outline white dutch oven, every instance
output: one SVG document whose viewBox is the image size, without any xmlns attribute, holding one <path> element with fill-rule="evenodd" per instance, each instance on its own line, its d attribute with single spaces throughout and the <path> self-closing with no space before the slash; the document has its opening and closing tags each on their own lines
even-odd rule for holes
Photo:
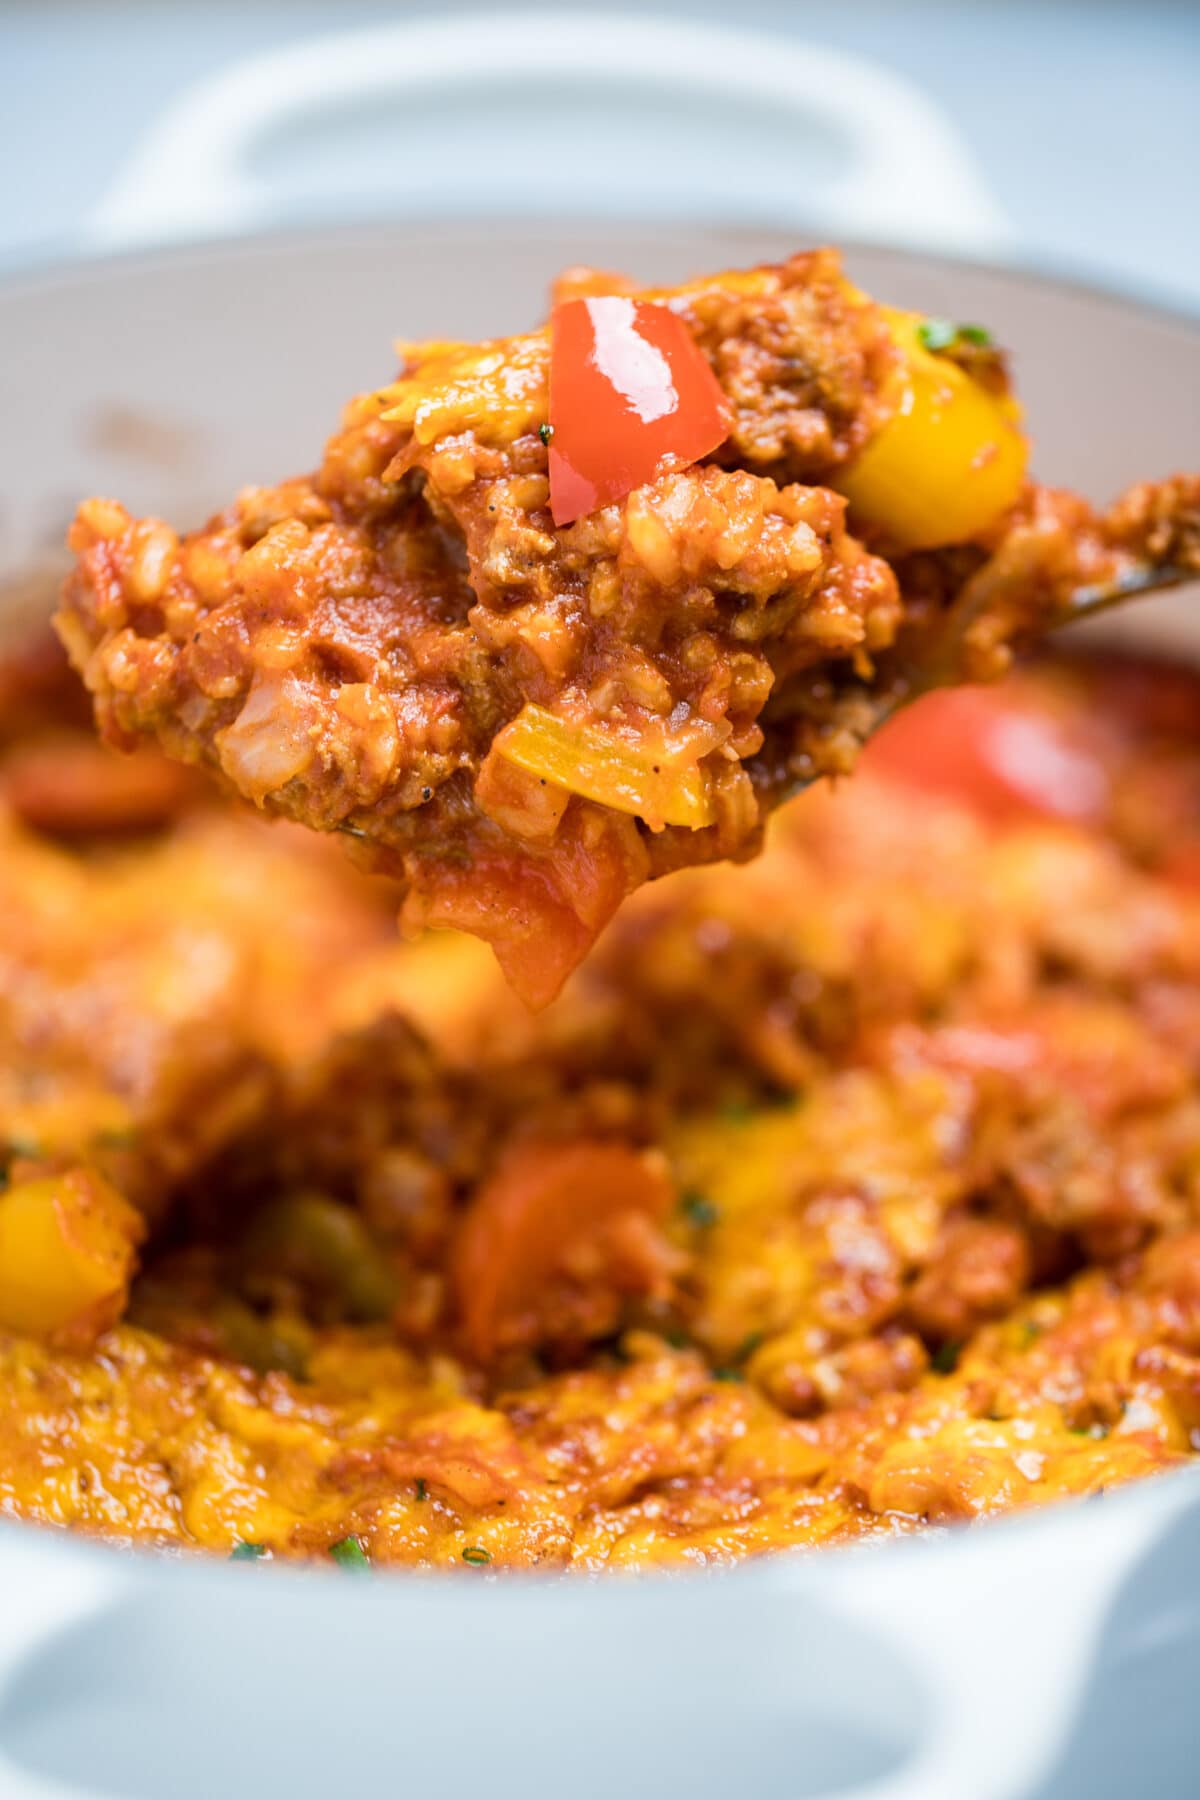
<svg viewBox="0 0 1200 1800">
<path fill-rule="evenodd" d="M 374 1794 L 704 1800 L 996 1800 L 1190 1796 L 1199 1790 L 1200 1469 L 1105 1497 L 950 1536 L 763 1562 L 728 1573 L 610 1581 L 352 1576 L 131 1557 L 11 1525 L 0 1534 L 0 1795 L 192 1800 Z M 390 375 L 392 337 L 497 333 L 535 318 L 555 267 L 586 260 L 660 280 L 781 254 L 818 236 L 886 236 L 1001 251 L 1003 227 L 944 126 L 888 77 L 790 46 L 764 61 L 736 37 L 599 21 L 514 29 L 491 21 L 466 58 L 437 25 L 291 53 L 212 84 L 162 129 L 103 211 L 100 235 L 179 236 L 236 225 L 241 241 L 85 261 L 0 287 L 0 625 L 46 607 L 76 497 L 99 490 L 186 524 L 224 502 L 237 486 L 312 465 L 345 397 Z M 1015 351 L 1042 474 L 1103 498 L 1136 476 L 1199 464 L 1200 329 L 1186 321 L 1083 288 L 922 253 L 860 247 L 848 259 L 865 288 L 900 305 L 988 323 Z M 253 236 L 269 149 L 310 111 L 366 93 L 378 107 L 401 97 L 407 160 L 397 182 L 411 220 L 279 237 Z M 498 188 L 549 164 L 542 210 L 571 213 L 571 187 L 529 122 L 529 100 L 562 80 L 586 156 L 598 154 L 628 72 L 653 69 L 670 127 L 712 147 L 717 105 L 730 161 L 710 191 L 661 164 L 643 82 L 624 103 L 633 146 L 589 222 L 412 224 L 415 209 L 450 219 L 485 206 L 481 166 Z M 1185 657 L 1200 648 L 1187 592 L 1147 606 L 1122 628 Z M 710 227 L 704 219 L 745 216 L 738 194 L 788 229 Z M 468 133 L 439 165 L 437 125 Z M 575 78 L 583 41 L 600 89 Z"/>
</svg>

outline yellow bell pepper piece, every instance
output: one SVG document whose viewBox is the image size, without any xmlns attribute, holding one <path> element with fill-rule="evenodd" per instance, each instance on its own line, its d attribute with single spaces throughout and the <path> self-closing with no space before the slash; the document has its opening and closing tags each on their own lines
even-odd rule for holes
<svg viewBox="0 0 1200 1800">
<path fill-rule="evenodd" d="M 89 1326 L 98 1331 L 114 1321 L 123 1308 L 145 1226 L 140 1214 L 102 1177 L 90 1170 L 76 1169 L 17 1183 L 0 1196 L 0 1329 L 43 1336 L 72 1327 Z"/>
<path fill-rule="evenodd" d="M 968 541 L 983 532 L 1016 502 L 1024 480 L 1029 450 L 1015 402 L 993 394 L 950 358 L 927 351 L 917 338 L 921 315 L 888 312 L 892 333 L 903 354 L 896 376 L 890 413 L 860 453 L 833 483 L 850 503 L 851 517 L 885 532 L 889 546 L 902 550 L 928 549 Z"/>
<path fill-rule="evenodd" d="M 548 333 L 532 333 L 524 337 L 479 344 L 451 342 L 401 343 L 396 346 L 408 366 L 405 374 L 378 396 L 393 400 L 380 417 L 409 427 L 417 444 L 429 445 L 444 437 L 470 429 L 487 444 L 504 445 L 535 429 L 547 416 Z"/>
<path fill-rule="evenodd" d="M 699 830 L 716 820 L 707 777 L 696 760 L 712 745 L 688 741 L 685 762 L 678 748 L 643 747 L 618 736 L 610 727 L 571 722 L 531 702 L 494 738 L 494 752 L 527 772 L 589 800 L 644 820 L 653 830 L 668 824 Z"/>
</svg>

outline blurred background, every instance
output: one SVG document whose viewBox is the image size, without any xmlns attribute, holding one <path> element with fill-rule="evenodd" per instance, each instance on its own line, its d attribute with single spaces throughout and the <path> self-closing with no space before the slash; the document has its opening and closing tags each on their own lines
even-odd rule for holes
<svg viewBox="0 0 1200 1800">
<path fill-rule="evenodd" d="M 670 0 L 620 9 L 627 20 L 768 34 L 817 59 L 810 119 L 744 69 L 740 92 L 721 92 L 732 62 L 711 40 L 686 64 L 705 86 L 690 122 L 678 97 L 659 113 L 656 93 L 682 66 L 666 39 L 625 45 L 594 6 L 575 10 L 578 84 L 552 69 L 500 72 L 511 91 L 511 158 L 492 157 L 473 91 L 429 73 L 395 41 L 390 51 L 409 67 L 365 105 L 355 105 L 356 64 L 319 51 L 338 97 L 325 106 L 310 63 L 288 62 L 304 41 L 327 34 L 434 25 L 444 66 L 446 30 L 458 30 L 464 49 L 501 8 L 368 0 L 158 0 L 9 0 L 1 6 L 0 259 L 25 264 L 79 248 L 367 212 L 504 215 L 525 211 L 681 209 L 649 165 L 674 160 L 693 191 L 693 209 L 723 222 L 736 215 L 740 191 L 751 216 L 863 236 L 934 244 L 1091 276 L 1189 310 L 1200 310 L 1200 232 L 1196 231 L 1195 171 L 1200 143 L 1200 5 L 1194 0 L 779 0 Z M 867 105 L 889 132 L 872 200 L 866 163 L 881 156 L 838 111 Z M 205 144 L 161 136 L 200 83 Z M 582 91 L 607 49 L 622 64 L 630 91 L 622 96 L 612 70 L 590 96 Z M 262 126 L 235 173 L 222 164 L 222 145 L 248 132 L 252 114 Z M 798 90 L 803 66 L 759 63 Z M 509 34 L 513 59 L 537 36 L 528 23 Z M 239 63 L 262 57 L 248 85 L 228 87 Z M 857 63 L 818 61 L 830 51 L 868 64 L 856 99 Z M 253 160 L 253 201 L 232 194 Z M 531 1 L 521 11 L 542 19 L 568 10 Z M 892 81 L 872 108 L 879 73 Z M 192 175 L 205 162 L 203 195 Z"/>
</svg>

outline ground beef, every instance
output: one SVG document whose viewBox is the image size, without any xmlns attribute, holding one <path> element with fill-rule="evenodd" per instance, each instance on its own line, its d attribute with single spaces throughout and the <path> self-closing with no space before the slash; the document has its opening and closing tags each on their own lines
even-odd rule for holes
<svg viewBox="0 0 1200 1800">
<path fill-rule="evenodd" d="M 1195 483 L 1138 490 L 1105 522 L 1077 501 L 1033 488 L 984 534 L 952 549 L 903 558 L 868 516 L 850 534 L 838 482 L 884 426 L 901 356 L 892 317 L 850 287 L 833 252 L 649 293 L 681 317 L 718 379 L 729 410 L 729 435 L 706 464 L 673 468 L 601 510 L 556 528 L 547 503 L 548 331 L 493 343 L 406 345 L 399 379 L 352 402 L 315 476 L 252 491 L 188 536 L 101 499 L 85 503 L 70 535 L 79 566 L 67 586 L 59 630 L 93 694 L 104 736 L 125 749 L 153 738 L 175 758 L 206 764 L 254 804 L 349 839 L 362 858 L 402 881 L 407 925 L 456 924 L 491 941 L 513 983 L 535 1004 L 550 998 L 627 894 L 652 874 L 755 851 L 770 808 L 815 775 L 849 769 L 882 703 L 902 695 L 960 592 L 976 616 L 959 650 L 971 675 L 998 673 L 1014 636 L 1028 632 L 1079 581 L 1108 579 L 1139 559 L 1195 558 Z M 512 760 L 496 738 L 529 710 L 587 738 L 591 780 L 576 779 L 585 756 L 577 736 L 561 783 Z M 1005 396 L 1002 359 L 976 347 L 969 360 L 982 392 Z M 575 273 L 569 291 L 613 291 L 619 281 Z M 630 792 L 624 756 L 659 798 Z"/>
</svg>

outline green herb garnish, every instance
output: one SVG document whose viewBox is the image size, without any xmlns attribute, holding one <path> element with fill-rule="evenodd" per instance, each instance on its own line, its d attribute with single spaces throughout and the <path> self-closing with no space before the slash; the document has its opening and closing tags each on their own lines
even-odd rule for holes
<svg viewBox="0 0 1200 1800">
<path fill-rule="evenodd" d="M 424 1502 L 427 1498 L 427 1486 L 424 1478 L 418 1478 L 415 1485 L 415 1498 L 417 1502 Z"/>
<path fill-rule="evenodd" d="M 329 1546 L 328 1554 L 340 1567 L 358 1570 L 369 1570 L 371 1566 L 369 1557 L 358 1535 L 351 1534 Z"/>
<path fill-rule="evenodd" d="M 986 327 L 975 323 L 958 324 L 943 318 L 926 318 L 917 327 L 916 334 L 919 342 L 925 349 L 935 354 L 953 350 L 957 345 L 968 345 L 975 348 L 991 348 L 994 342 L 992 334 Z"/>
<path fill-rule="evenodd" d="M 680 1200 L 680 1209 L 694 1226 L 701 1228 L 708 1228 L 716 1224 L 720 1217 L 720 1210 L 710 1198 L 698 1190 L 684 1190 Z"/>
<path fill-rule="evenodd" d="M 938 1347 L 931 1357 L 931 1366 L 938 1373 L 948 1375 L 954 1372 L 958 1365 L 962 1347 L 959 1343 L 948 1341 Z"/>
<path fill-rule="evenodd" d="M 267 1554 L 266 1546 L 252 1541 L 241 1541 L 234 1546 L 229 1556 L 229 1560 L 237 1562 L 246 1561 L 256 1561 L 264 1558 Z"/>
<path fill-rule="evenodd" d="M 919 342 L 926 350 L 935 353 L 945 351 L 953 346 L 958 336 L 958 328 L 953 322 L 943 318 L 926 318 L 918 325 L 916 334 Z"/>
<path fill-rule="evenodd" d="M 731 1365 L 724 1365 L 712 1368 L 712 1378 L 718 1382 L 735 1383 L 743 1382 L 745 1378 L 741 1370 Z"/>
<path fill-rule="evenodd" d="M 729 1123 L 745 1123 L 754 1116 L 755 1109 L 747 1100 L 734 1098 L 722 1103 L 718 1109 L 718 1117 L 723 1121 Z"/>
<path fill-rule="evenodd" d="M 95 1141 L 99 1148 L 123 1150 L 135 1147 L 139 1140 L 139 1134 L 133 1126 L 107 1128 L 98 1134 Z"/>
<path fill-rule="evenodd" d="M 538 434 L 543 444 L 548 446 L 553 435 L 553 427 L 548 423 L 542 423 L 538 429 Z"/>
<path fill-rule="evenodd" d="M 489 1551 L 482 1546 L 472 1545 L 464 1548 L 461 1553 L 462 1560 L 474 1566 L 482 1566 L 490 1563 L 492 1559 Z"/>
<path fill-rule="evenodd" d="M 750 1332 L 741 1342 L 734 1354 L 734 1363 L 741 1365 L 748 1361 L 751 1357 L 764 1342 L 767 1334 L 761 1330 L 756 1330 Z"/>
</svg>

